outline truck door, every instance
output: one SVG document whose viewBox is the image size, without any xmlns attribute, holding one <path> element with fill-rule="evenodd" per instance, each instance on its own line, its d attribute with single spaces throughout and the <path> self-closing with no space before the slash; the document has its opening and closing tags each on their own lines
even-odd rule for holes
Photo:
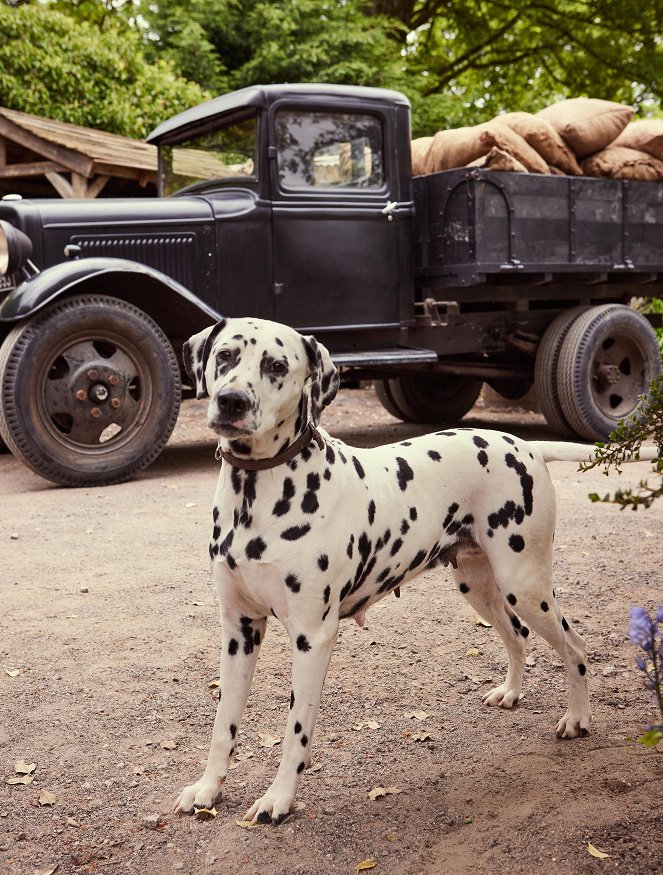
<svg viewBox="0 0 663 875">
<path fill-rule="evenodd" d="M 412 301 L 411 229 L 413 202 L 397 203 L 395 180 L 397 169 L 394 155 L 389 159 L 389 116 L 378 111 L 344 111 L 304 108 L 276 103 L 270 110 L 270 169 L 271 173 L 275 319 L 305 329 L 351 326 L 391 327 L 399 324 L 406 301 Z"/>
</svg>

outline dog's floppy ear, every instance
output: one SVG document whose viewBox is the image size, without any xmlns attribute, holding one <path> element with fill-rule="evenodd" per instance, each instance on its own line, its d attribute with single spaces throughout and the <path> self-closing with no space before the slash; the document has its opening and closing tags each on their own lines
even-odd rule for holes
<svg viewBox="0 0 663 875">
<path fill-rule="evenodd" d="M 339 374 L 331 359 L 329 352 L 322 344 L 318 343 L 314 336 L 302 336 L 309 364 L 309 376 L 311 380 L 309 414 L 315 426 L 319 423 L 322 410 L 335 398 L 340 382 Z"/>
<path fill-rule="evenodd" d="M 197 399 L 208 397 L 208 392 L 205 377 L 205 371 L 211 348 L 215 338 L 226 325 L 226 320 L 222 319 L 213 326 L 209 326 L 202 331 L 192 336 L 183 344 L 182 353 L 183 362 L 186 372 L 193 382 Z"/>
</svg>

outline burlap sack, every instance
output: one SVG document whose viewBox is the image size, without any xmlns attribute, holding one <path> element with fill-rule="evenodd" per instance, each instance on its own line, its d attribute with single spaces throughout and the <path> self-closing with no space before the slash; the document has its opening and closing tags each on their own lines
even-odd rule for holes
<svg viewBox="0 0 663 875">
<path fill-rule="evenodd" d="M 579 159 L 601 150 L 614 141 L 633 117 L 633 109 L 628 106 L 600 99 L 580 97 L 562 101 L 545 108 L 535 115 L 550 122 Z"/>
<path fill-rule="evenodd" d="M 494 121 L 500 124 L 508 126 L 523 138 L 530 146 L 538 152 L 548 165 L 553 165 L 569 175 L 581 175 L 581 169 L 574 155 L 552 124 L 544 118 L 525 112 L 512 112 L 496 116 Z"/>
<path fill-rule="evenodd" d="M 529 145 L 520 135 L 510 128 L 496 122 L 491 122 L 477 127 L 480 131 L 479 138 L 480 142 L 486 146 L 486 153 L 494 147 L 509 154 L 525 167 L 528 171 L 545 174 L 549 173 L 548 165 L 538 152 Z"/>
<path fill-rule="evenodd" d="M 527 168 L 509 153 L 497 147 L 492 147 L 486 155 L 471 162 L 469 166 L 474 166 L 495 171 L 517 172 L 524 173 L 528 172 Z"/>
<path fill-rule="evenodd" d="M 518 134 L 505 125 L 501 125 L 496 122 L 488 122 L 480 125 L 440 131 L 436 133 L 423 160 L 418 163 L 424 173 L 431 173 L 466 166 L 477 159 L 486 155 L 494 147 L 510 155 L 530 172 L 549 173 L 547 162 Z"/>
<path fill-rule="evenodd" d="M 613 142 L 614 146 L 626 147 L 650 154 L 659 160 L 663 161 L 663 119 L 645 119 L 630 122 Z"/>
<path fill-rule="evenodd" d="M 581 163 L 585 175 L 611 178 L 616 179 L 627 179 L 645 181 L 663 181 L 663 162 L 649 154 L 644 152 L 620 146 L 612 145 L 584 159 Z"/>
<path fill-rule="evenodd" d="M 424 168 L 427 154 L 433 140 L 432 136 L 418 138 L 411 141 L 412 173 L 413 176 L 421 175 L 425 172 Z"/>
<path fill-rule="evenodd" d="M 488 152 L 490 147 L 482 144 L 479 139 L 479 133 L 476 128 L 467 126 L 455 129 L 443 130 L 437 132 L 432 139 L 430 146 L 423 160 L 422 173 L 431 173 L 465 166 Z"/>
</svg>

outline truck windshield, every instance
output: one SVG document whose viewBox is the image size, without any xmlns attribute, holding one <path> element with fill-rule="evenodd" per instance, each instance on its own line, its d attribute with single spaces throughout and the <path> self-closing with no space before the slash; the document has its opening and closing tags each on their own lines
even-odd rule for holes
<svg viewBox="0 0 663 875">
<path fill-rule="evenodd" d="M 314 112 L 297 110 L 283 110 L 276 114 L 276 138 L 279 181 L 282 188 L 289 189 L 340 187 L 378 189 L 384 185 L 382 150 L 382 127 L 378 117 L 355 113 Z"/>
<path fill-rule="evenodd" d="M 240 121 L 235 121 L 223 127 L 208 130 L 186 141 L 173 145 L 160 146 L 159 161 L 160 192 L 163 197 L 210 180 L 245 178 L 257 179 L 257 117 L 253 115 Z"/>
</svg>

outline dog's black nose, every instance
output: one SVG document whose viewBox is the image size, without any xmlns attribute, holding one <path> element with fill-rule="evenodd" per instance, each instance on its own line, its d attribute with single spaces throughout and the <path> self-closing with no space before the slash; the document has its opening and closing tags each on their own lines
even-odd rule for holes
<svg viewBox="0 0 663 875">
<path fill-rule="evenodd" d="M 248 410 L 249 404 L 249 397 L 243 392 L 231 389 L 227 389 L 219 392 L 216 399 L 219 412 L 219 419 L 224 422 L 231 422 L 244 417 Z"/>
</svg>

